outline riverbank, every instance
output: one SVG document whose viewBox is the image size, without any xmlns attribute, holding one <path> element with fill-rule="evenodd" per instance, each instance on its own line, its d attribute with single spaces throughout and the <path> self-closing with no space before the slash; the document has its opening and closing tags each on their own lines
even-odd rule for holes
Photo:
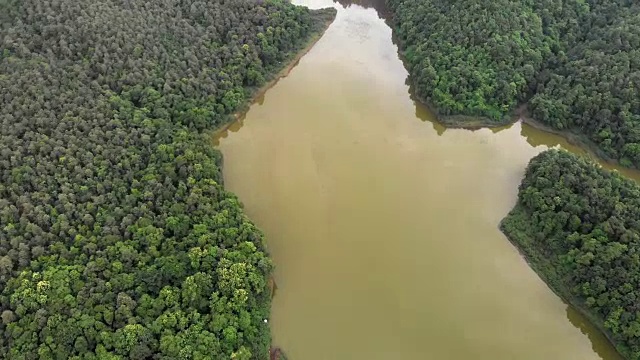
<svg viewBox="0 0 640 360">
<path fill-rule="evenodd" d="M 622 165 L 619 160 L 609 156 L 601 150 L 598 146 L 585 136 L 568 130 L 561 130 L 555 129 L 534 119 L 525 113 L 519 116 L 519 120 L 526 124 L 539 130 L 561 136 L 567 140 L 570 144 L 575 145 L 585 150 L 590 156 L 601 159 L 610 164 L 624 166 L 631 169 L 635 167 Z"/>
<path fill-rule="evenodd" d="M 477 130 L 483 128 L 496 128 L 510 125 L 518 121 L 518 111 L 514 111 L 511 115 L 505 117 L 499 120 L 491 119 L 484 116 L 458 115 L 443 115 L 434 104 L 418 95 L 415 90 L 416 87 L 412 76 L 409 73 L 409 91 L 410 95 L 413 100 L 429 109 L 429 111 L 435 115 L 437 122 L 449 129 L 456 129 Z M 395 44 L 398 44 L 398 57 L 402 62 L 405 69 L 408 69 L 408 62 L 401 49 L 402 41 L 398 39 L 394 30 L 392 37 Z M 390 19 L 385 22 L 393 29 L 394 23 Z"/>
<path fill-rule="evenodd" d="M 416 97 L 420 103 L 427 107 L 436 115 L 437 121 L 447 128 L 456 129 L 477 130 L 483 128 L 494 128 L 511 125 L 519 121 L 544 132 L 561 136 L 569 143 L 579 147 L 584 150 L 587 154 L 593 158 L 602 160 L 609 164 L 622 166 L 631 169 L 636 169 L 632 166 L 623 165 L 618 159 L 613 158 L 608 155 L 586 136 L 569 130 L 558 130 L 532 118 L 525 103 L 512 112 L 512 115 L 498 122 L 485 117 L 477 117 L 465 115 L 459 115 L 445 116 L 441 115 L 427 102 L 420 100 Z"/>
<path fill-rule="evenodd" d="M 445 127 L 455 129 L 455 128 L 471 130 L 475 130 L 483 128 L 493 128 L 506 126 L 512 124 L 516 121 L 510 118 L 506 118 L 498 121 L 485 117 L 481 117 L 462 115 L 443 116 L 432 110 L 436 114 L 438 122 L 445 126 Z"/>
<path fill-rule="evenodd" d="M 435 115 L 437 122 L 449 129 L 456 129 L 477 130 L 483 128 L 495 128 L 505 126 L 512 124 L 518 120 L 515 115 L 507 116 L 499 120 L 491 119 L 484 116 L 458 115 L 443 115 L 435 105 L 431 102 L 418 95 L 416 91 L 416 86 L 414 77 L 409 72 L 408 76 L 409 88 L 409 92 L 412 99 L 429 109 L 429 111 Z M 396 22 L 388 8 L 386 8 L 384 18 L 386 23 L 392 30 L 392 41 L 397 47 L 397 54 L 405 69 L 409 71 L 410 65 L 403 51 L 406 45 L 397 35 L 397 27 L 401 25 Z"/>
<path fill-rule="evenodd" d="M 286 60 L 282 62 L 282 68 L 269 77 L 265 84 L 254 89 L 251 94 L 241 107 L 235 112 L 229 116 L 222 126 L 212 132 L 212 138 L 215 139 L 230 128 L 231 126 L 245 117 L 252 104 L 260 98 L 270 89 L 277 84 L 279 80 L 285 77 L 297 66 L 299 62 L 315 45 L 322 37 L 326 31 L 333 22 L 337 14 L 337 10 L 333 8 L 326 8 L 324 9 L 314 10 L 316 18 L 315 29 L 307 41 L 302 44 L 297 51 L 292 51 L 290 57 Z M 286 360 L 287 358 L 283 350 L 279 347 L 271 343 L 268 356 L 270 360 Z M 272 274 L 268 280 L 268 287 L 271 299 L 273 297 L 277 288 L 277 286 Z M 220 167 L 224 172 L 223 165 L 223 161 L 221 158 L 220 163 Z"/>
<path fill-rule="evenodd" d="M 427 108 L 435 115 L 437 122 L 450 129 L 458 129 L 477 130 L 483 128 L 495 128 L 509 125 L 518 120 L 512 116 L 506 117 L 500 120 L 496 120 L 481 116 L 459 115 L 442 115 L 438 110 L 431 102 L 420 97 L 415 91 L 415 85 L 411 79 L 410 89 L 410 93 L 413 99 Z M 400 51 L 398 54 L 406 69 L 407 65 L 406 60 Z"/>
<path fill-rule="evenodd" d="M 312 10 L 316 13 L 317 19 L 316 28 L 314 33 L 310 37 L 298 50 L 291 53 L 291 57 L 283 62 L 283 66 L 280 70 L 275 72 L 262 86 L 255 88 L 243 105 L 235 112 L 229 116 L 228 120 L 221 126 L 213 132 L 213 137 L 215 138 L 225 131 L 237 121 L 242 120 L 245 116 L 251 105 L 257 101 L 261 97 L 270 89 L 277 84 L 279 80 L 285 77 L 297 66 L 299 62 L 315 45 L 322 37 L 326 31 L 335 19 L 338 11 L 334 8 L 323 8 L 325 9 Z"/>
<path fill-rule="evenodd" d="M 595 326 L 607 339 L 613 346 L 620 356 L 626 359 L 631 359 L 628 349 L 615 341 L 611 332 L 606 329 L 602 320 L 587 310 L 584 303 L 571 294 L 571 290 L 564 286 L 561 277 L 555 270 L 553 264 L 549 261 L 550 257 L 538 250 L 533 241 L 532 230 L 528 228 L 530 214 L 518 203 L 514 207 L 500 223 L 499 227 L 502 232 L 507 238 L 517 249 L 531 269 L 547 284 L 550 289 L 566 303 L 575 309 Z"/>
</svg>

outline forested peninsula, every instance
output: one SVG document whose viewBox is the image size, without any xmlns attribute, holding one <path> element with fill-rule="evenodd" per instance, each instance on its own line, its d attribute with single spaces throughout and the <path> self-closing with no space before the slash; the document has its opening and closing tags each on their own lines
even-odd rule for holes
<svg viewBox="0 0 640 360">
<path fill-rule="evenodd" d="M 311 11 L 282 0 L 157 0 L 82 0 L 11 0 L 0 2 L 0 127 L 0 359 L 267 359 L 271 340 L 269 330 L 270 294 L 267 281 L 272 269 L 262 234 L 244 214 L 237 198 L 222 187 L 221 154 L 212 147 L 208 132 L 224 124 L 245 102 L 335 17 L 335 9 Z"/>
<path fill-rule="evenodd" d="M 527 104 L 529 118 L 554 130 L 573 134 L 605 157 L 618 160 L 625 166 L 640 168 L 640 3 L 632 0 L 506 0 L 488 1 L 466 0 L 387 0 L 392 14 L 394 27 L 417 98 L 431 106 L 445 124 L 460 126 L 494 126 L 508 123 L 520 105 Z"/>
<path fill-rule="evenodd" d="M 416 97 L 433 108 L 445 124 L 466 127 L 505 125 L 525 104 L 529 121 L 552 130 L 562 132 L 593 148 L 603 157 L 617 160 L 627 167 L 640 167 L 640 2 L 629 0 L 506 0 L 488 1 L 464 0 L 387 0 L 401 51 L 408 69 Z M 621 354 L 630 359 L 640 359 L 640 210 L 640 185 L 615 173 L 607 171 L 589 160 L 558 150 L 547 150 L 531 160 L 520 188 L 517 205 L 501 223 L 501 229 L 521 251 L 529 263 L 558 294 L 581 311 L 606 334 Z"/>
<path fill-rule="evenodd" d="M 640 185 L 614 172 L 607 171 L 588 159 L 560 150 L 548 150 L 533 158 L 528 165 L 524 179 L 520 186 L 517 204 L 501 224 L 501 229 L 514 245 L 520 249 L 529 263 L 554 291 L 582 312 L 605 333 L 620 353 L 628 359 L 640 359 Z"/>
</svg>

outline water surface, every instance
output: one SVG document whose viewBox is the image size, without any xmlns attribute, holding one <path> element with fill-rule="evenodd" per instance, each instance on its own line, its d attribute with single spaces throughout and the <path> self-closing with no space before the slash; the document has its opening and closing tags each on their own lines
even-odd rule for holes
<svg viewBox="0 0 640 360">
<path fill-rule="evenodd" d="M 517 123 L 506 128 L 474 130 L 445 130 L 428 111 L 411 100 L 406 73 L 393 42 L 391 31 L 378 14 L 383 2 L 334 3 L 329 0 L 307 0 L 299 2 L 314 8 L 336 6 L 338 16 L 324 36 L 290 73 L 253 105 L 245 117 L 216 139 L 225 157 L 225 180 L 227 187 L 241 198 L 250 217 L 264 230 L 276 267 L 275 277 L 278 287 L 274 300 L 271 323 L 275 342 L 294 360 L 458 359 L 491 360 L 581 360 L 618 358 L 603 336 L 557 297 L 527 265 L 497 227 L 499 222 L 515 204 L 518 185 L 530 158 L 553 145 L 580 152 L 560 138 Z"/>
</svg>

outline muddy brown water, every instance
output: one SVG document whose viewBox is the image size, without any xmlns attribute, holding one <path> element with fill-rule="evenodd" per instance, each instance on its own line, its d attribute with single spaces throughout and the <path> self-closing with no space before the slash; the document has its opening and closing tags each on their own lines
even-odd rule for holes
<svg viewBox="0 0 640 360">
<path fill-rule="evenodd" d="M 383 1 L 333 2 L 329 0 L 300 0 L 296 3 L 314 8 L 337 7 L 337 18 L 317 44 L 286 77 L 282 79 L 252 106 L 245 117 L 215 139 L 225 158 L 224 174 L 226 186 L 240 197 L 249 216 L 264 230 L 276 268 L 277 291 L 273 301 L 271 324 L 275 344 L 283 348 L 291 360 L 475 359 L 480 360 L 577 360 L 620 359 L 605 338 L 579 314 L 565 304 L 538 278 L 499 230 L 497 225 L 515 203 L 518 185 L 530 158 L 547 148 L 559 146 L 574 152 L 585 153 L 561 138 L 518 123 L 503 128 L 478 130 L 444 129 L 426 108 L 415 103 L 410 96 L 407 78 L 389 27 L 379 14 L 384 14 Z M 621 170 L 628 176 L 640 179 L 637 171 Z"/>
</svg>

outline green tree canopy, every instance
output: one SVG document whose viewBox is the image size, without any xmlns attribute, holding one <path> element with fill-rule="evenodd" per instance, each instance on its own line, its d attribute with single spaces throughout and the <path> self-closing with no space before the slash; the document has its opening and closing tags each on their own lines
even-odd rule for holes
<svg viewBox="0 0 640 360">
<path fill-rule="evenodd" d="M 548 150 L 538 155 L 531 160 L 520 188 L 517 205 L 502 222 L 501 229 L 523 253 L 532 265 L 554 290 L 587 314 L 612 340 L 617 349 L 629 359 L 640 359 L 640 185 L 614 172 L 607 171 L 589 160 L 560 150 Z"/>
<path fill-rule="evenodd" d="M 269 326 L 262 320 L 269 316 L 270 295 L 266 281 L 272 269 L 261 232 L 245 217 L 238 199 L 222 187 L 221 154 L 212 148 L 207 131 L 223 124 L 247 100 L 250 94 L 276 71 L 335 15 L 335 11 L 314 11 L 279 0 L 183 1 L 49 0 L 1 1 L 0 75 L 0 221 L 0 359 L 264 359 L 270 344 Z"/>
</svg>

